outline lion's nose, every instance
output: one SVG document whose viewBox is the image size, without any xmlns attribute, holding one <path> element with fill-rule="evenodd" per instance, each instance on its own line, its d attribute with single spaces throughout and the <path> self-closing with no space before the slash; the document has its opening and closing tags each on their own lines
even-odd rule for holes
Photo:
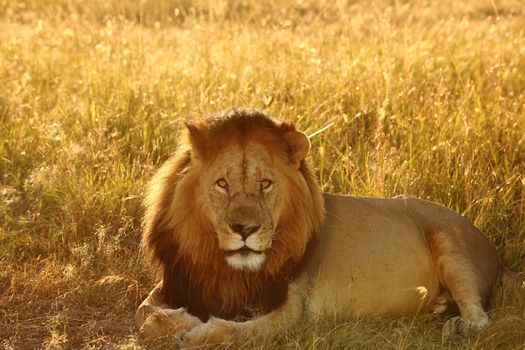
<svg viewBox="0 0 525 350">
<path fill-rule="evenodd" d="M 252 234 L 258 231 L 260 227 L 260 224 L 248 224 L 236 222 L 233 222 L 229 224 L 230 229 L 234 232 L 239 234 L 243 237 L 241 238 L 246 238 Z"/>
</svg>

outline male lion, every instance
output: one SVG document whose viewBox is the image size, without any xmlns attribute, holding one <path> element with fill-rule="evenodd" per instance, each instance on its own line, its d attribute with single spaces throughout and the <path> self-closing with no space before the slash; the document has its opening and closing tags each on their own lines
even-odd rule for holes
<svg viewBox="0 0 525 350">
<path fill-rule="evenodd" d="M 484 308 L 489 300 L 491 289 L 505 269 L 490 241 L 463 217 L 440 205 L 417 199 L 384 199 L 335 195 L 322 192 L 306 160 L 310 145 L 308 138 L 289 123 L 282 123 L 252 109 L 234 109 L 187 125 L 183 141 L 174 156 L 162 166 L 152 181 L 145 202 L 143 249 L 152 263 L 159 269 L 162 279 L 138 309 L 135 319 L 142 333 L 148 337 L 177 333 L 183 345 L 226 341 L 234 335 L 265 334 L 282 327 L 289 327 L 300 320 L 305 312 L 336 312 L 341 315 L 398 315 L 426 310 L 443 311 L 448 301 L 456 303 L 462 316 L 449 319 L 444 326 L 445 336 L 480 329 L 488 325 L 489 320 Z"/>
</svg>

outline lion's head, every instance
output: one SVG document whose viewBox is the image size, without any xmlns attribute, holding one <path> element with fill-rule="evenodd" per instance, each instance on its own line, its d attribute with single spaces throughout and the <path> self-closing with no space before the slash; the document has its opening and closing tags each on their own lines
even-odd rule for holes
<svg viewBox="0 0 525 350">
<path fill-rule="evenodd" d="M 187 125 L 182 141 L 175 155 L 161 167 L 151 184 L 146 200 L 143 245 L 151 260 L 161 267 L 165 284 L 176 278 L 174 289 L 165 293 L 190 293 L 192 301 L 176 299 L 177 304 L 193 303 L 195 299 L 219 299 L 218 306 L 206 305 L 211 314 L 235 313 L 234 309 L 243 301 L 249 304 L 266 281 L 276 281 L 284 273 L 291 273 L 302 258 L 309 242 L 320 226 L 324 213 L 321 191 L 305 160 L 309 149 L 308 138 L 289 123 L 283 123 L 268 117 L 259 111 L 246 109 L 233 109 Z M 238 303 L 229 298 L 241 298 Z M 208 305 L 213 302 L 200 300 Z"/>
</svg>

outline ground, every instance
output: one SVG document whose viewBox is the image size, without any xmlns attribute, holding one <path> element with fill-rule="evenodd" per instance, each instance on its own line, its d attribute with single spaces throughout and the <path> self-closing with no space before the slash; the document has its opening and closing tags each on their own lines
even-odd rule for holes
<svg viewBox="0 0 525 350">
<path fill-rule="evenodd" d="M 439 202 L 466 216 L 494 242 L 505 263 L 523 277 L 525 273 L 525 11 L 520 0 L 409 1 L 281 0 L 158 1 L 0 0 L 0 349 L 53 348 L 172 348 L 174 339 L 141 342 L 133 325 L 134 311 L 156 281 L 139 252 L 144 185 L 154 171 L 174 150 L 181 122 L 232 106 L 252 106 L 291 121 L 312 136 L 312 161 L 325 191 L 382 197 L 415 196 Z M 327 349 L 332 348 L 392 349 L 429 348 L 523 348 L 525 341 L 525 306 L 517 291 L 497 289 L 489 328 L 476 335 L 446 343 L 439 332 L 446 318 L 408 317 L 394 320 L 374 318 L 338 321 L 329 315 L 273 337 L 239 345 L 255 348 Z"/>
</svg>

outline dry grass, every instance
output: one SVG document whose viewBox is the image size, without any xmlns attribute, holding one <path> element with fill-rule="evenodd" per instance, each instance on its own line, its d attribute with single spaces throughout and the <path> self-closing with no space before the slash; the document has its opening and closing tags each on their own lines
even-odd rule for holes
<svg viewBox="0 0 525 350">
<path fill-rule="evenodd" d="M 520 0 L 449 0 L 420 3 L 405 1 L 292 1 L 159 1 L 0 0 L 0 339 L 0 348 L 170 348 L 169 338 L 141 344 L 131 322 L 134 311 L 154 282 L 138 253 L 142 188 L 154 168 L 166 159 L 175 146 L 179 121 L 234 105 L 262 107 L 271 114 L 294 120 L 300 128 L 312 133 L 328 125 L 332 126 L 313 138 L 313 157 L 324 189 L 338 192 L 379 196 L 412 195 L 440 202 L 467 216 L 494 241 L 506 263 L 523 276 L 525 266 L 525 11 Z M 523 348 L 525 341 L 525 309 L 517 293 L 498 292 L 492 325 L 477 336 L 443 344 L 439 330 L 445 319 L 429 320 L 423 317 L 394 320 L 317 320 L 272 339 L 257 340 L 243 345 L 256 348 L 271 347 L 324 349 L 341 347 L 370 349 L 443 348 Z"/>
</svg>

